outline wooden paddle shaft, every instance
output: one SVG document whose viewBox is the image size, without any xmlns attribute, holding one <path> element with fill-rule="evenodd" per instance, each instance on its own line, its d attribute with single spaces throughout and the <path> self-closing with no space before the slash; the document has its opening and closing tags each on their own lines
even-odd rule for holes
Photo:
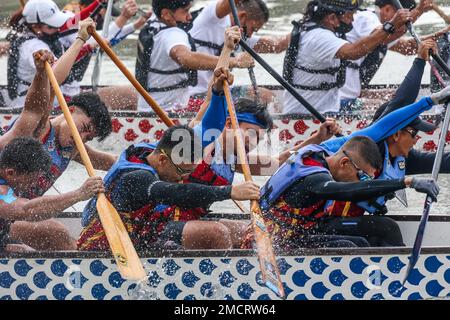
<svg viewBox="0 0 450 320">
<path fill-rule="evenodd" d="M 66 119 L 72 134 L 74 140 L 83 162 L 90 177 L 95 176 L 95 172 L 92 164 L 88 155 L 85 147 L 71 114 L 64 97 L 62 93 L 57 80 L 49 63 L 45 61 L 45 68 L 51 85 Z"/>
<path fill-rule="evenodd" d="M 26 5 L 25 0 L 19 0 L 22 10 L 25 6 Z"/>
<path fill-rule="evenodd" d="M 173 121 L 169 118 L 167 114 L 149 94 L 146 90 L 137 80 L 126 67 L 110 47 L 96 31 L 91 27 L 88 30 L 89 32 L 97 42 L 102 49 L 110 58 L 115 64 L 141 95 L 144 99 L 152 108 L 155 112 L 168 127 L 174 126 Z"/>
</svg>

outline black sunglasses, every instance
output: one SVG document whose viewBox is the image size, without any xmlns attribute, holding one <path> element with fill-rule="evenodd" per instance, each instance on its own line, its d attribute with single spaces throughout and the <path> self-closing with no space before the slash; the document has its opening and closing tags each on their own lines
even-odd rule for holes
<svg viewBox="0 0 450 320">
<path fill-rule="evenodd" d="M 343 151 L 344 155 L 348 158 L 357 171 L 357 174 L 360 181 L 364 181 L 373 180 L 374 178 L 374 177 L 358 167 L 352 159 L 344 149 Z"/>
<path fill-rule="evenodd" d="M 417 134 L 418 134 L 419 130 L 412 128 L 404 128 L 401 130 L 408 132 L 411 136 L 412 138 L 416 138 Z"/>
<path fill-rule="evenodd" d="M 180 176 L 191 174 L 195 169 L 184 169 L 180 167 L 176 164 L 174 163 L 172 159 L 164 149 L 159 150 L 168 158 L 171 163 L 175 168 Z"/>
</svg>

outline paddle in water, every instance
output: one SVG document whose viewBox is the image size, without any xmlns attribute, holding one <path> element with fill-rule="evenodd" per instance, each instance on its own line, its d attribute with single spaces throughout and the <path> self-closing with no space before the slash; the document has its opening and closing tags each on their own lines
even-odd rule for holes
<svg viewBox="0 0 450 320">
<path fill-rule="evenodd" d="M 118 268 L 119 272 L 124 279 L 136 280 L 140 280 L 146 277 L 146 273 L 126 229 L 118 213 L 103 193 L 98 195 L 97 208 L 102 225 L 110 247 Z M 70 128 L 72 136 L 85 166 L 89 176 L 95 176 L 95 172 L 80 135 L 77 129 L 69 109 L 51 67 L 49 63 L 45 61 L 45 66 L 52 88 L 55 93 L 66 120 Z"/>
<path fill-rule="evenodd" d="M 257 201 L 252 201 L 250 211 L 257 252 L 262 275 L 262 279 L 266 286 L 282 298 L 285 298 L 285 294 L 271 240 L 270 235 L 267 231 L 261 212 L 261 210 Z M 243 171 L 245 181 L 252 181 L 252 178 L 245 149 L 242 136 L 238 128 L 239 124 L 237 118 L 228 83 L 224 80 L 224 90 L 229 114 L 236 139 L 238 155 Z"/>
</svg>

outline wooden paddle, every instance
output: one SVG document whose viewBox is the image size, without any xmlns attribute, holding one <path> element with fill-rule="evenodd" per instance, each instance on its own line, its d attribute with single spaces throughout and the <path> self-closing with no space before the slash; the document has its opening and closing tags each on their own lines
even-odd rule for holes
<svg viewBox="0 0 450 320">
<path fill-rule="evenodd" d="M 285 294 L 280 275 L 275 256 L 273 251 L 272 242 L 269 234 L 266 229 L 265 223 L 261 214 L 261 210 L 257 201 L 251 201 L 251 217 L 256 245 L 257 252 L 260 264 L 260 268 L 262 273 L 262 278 L 265 284 L 278 295 L 282 298 L 285 298 Z M 236 137 L 238 156 L 240 160 L 244 176 L 246 181 L 252 181 L 252 178 L 245 150 L 242 136 L 238 130 L 239 126 L 229 87 L 227 81 L 224 81 L 224 89 L 228 110 L 232 125 L 232 127 Z"/>
<path fill-rule="evenodd" d="M 89 26 L 88 31 L 97 42 L 101 48 L 110 58 L 141 95 L 144 99 L 151 107 L 154 111 L 160 118 L 168 127 L 174 126 L 173 121 L 169 118 L 167 114 L 149 94 L 146 90 L 137 80 L 126 67 L 100 35 L 96 32 L 94 28 L 90 27 Z"/>
<path fill-rule="evenodd" d="M 141 280 L 146 277 L 146 273 L 125 227 L 118 213 L 103 193 L 98 194 L 97 205 L 97 209 L 101 222 L 120 273 L 123 278 L 133 280 Z M 45 68 L 50 81 L 66 120 L 70 128 L 72 136 L 88 173 L 90 177 L 95 176 L 95 172 L 86 150 L 63 95 L 51 67 L 49 63 L 45 61 Z"/>
<path fill-rule="evenodd" d="M 19 0 L 22 10 L 24 8 L 26 4 L 25 0 Z"/>
</svg>

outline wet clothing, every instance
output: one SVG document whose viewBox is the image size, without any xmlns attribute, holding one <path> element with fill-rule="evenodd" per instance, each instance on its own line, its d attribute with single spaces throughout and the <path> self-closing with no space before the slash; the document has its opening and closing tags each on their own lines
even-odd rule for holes
<svg viewBox="0 0 450 320">
<path fill-rule="evenodd" d="M 317 231 L 318 223 L 328 216 L 338 214 L 334 212 L 334 201 L 361 201 L 379 196 L 405 188 L 404 180 L 392 181 L 368 181 L 352 183 L 336 182 L 329 171 L 326 158 L 332 154 L 318 146 L 312 145 L 301 149 L 286 162 L 263 187 L 260 202 L 267 228 L 273 237 L 273 241 L 284 247 L 297 247 L 306 244 L 308 240 L 302 240 L 303 236 L 322 235 Z M 285 185 L 271 182 L 272 178 L 278 181 L 290 180 Z"/>
<path fill-rule="evenodd" d="M 438 79 L 438 77 L 442 80 L 448 85 L 450 82 L 450 77 L 433 59 L 433 65 L 437 68 L 438 76 L 431 70 L 431 77 L 430 81 L 431 85 L 431 91 L 436 92 L 442 90 L 443 88 Z M 438 46 L 439 50 L 439 54 L 443 60 L 443 61 L 450 65 L 450 32 L 448 32 L 441 36 L 437 41 Z"/>
<path fill-rule="evenodd" d="M 105 178 L 105 185 L 107 197 L 120 214 L 135 246 L 139 250 L 148 249 L 149 245 L 154 245 L 158 240 L 159 236 L 171 221 L 180 221 L 176 211 L 168 210 L 167 205 L 174 205 L 187 208 L 194 208 L 231 198 L 231 186 L 222 186 L 214 187 L 197 184 L 184 184 L 164 182 L 160 180 L 155 170 L 147 163 L 146 158 L 153 150 L 149 144 L 140 144 L 130 147 L 122 153 L 119 160 L 111 169 Z M 78 242 L 78 249 L 83 250 L 108 250 L 108 243 L 96 211 L 95 204 L 96 200 L 92 199 L 86 207 L 83 213 L 83 223 L 85 227 Z"/>
</svg>

